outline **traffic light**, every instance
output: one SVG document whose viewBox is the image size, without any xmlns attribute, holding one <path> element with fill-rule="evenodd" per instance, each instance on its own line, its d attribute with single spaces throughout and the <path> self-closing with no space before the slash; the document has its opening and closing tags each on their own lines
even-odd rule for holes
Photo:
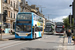
<svg viewBox="0 0 75 50">
<path fill-rule="evenodd" d="M 73 22 L 73 15 L 69 15 L 69 24 L 71 20 L 71 25 Z"/>
<path fill-rule="evenodd" d="M 3 13 L 3 22 L 7 22 L 6 21 L 7 12 L 5 10 Z"/>
</svg>

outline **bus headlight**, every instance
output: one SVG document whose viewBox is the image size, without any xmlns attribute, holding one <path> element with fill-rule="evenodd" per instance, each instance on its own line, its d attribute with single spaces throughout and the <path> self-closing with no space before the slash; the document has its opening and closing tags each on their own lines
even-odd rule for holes
<svg viewBox="0 0 75 50">
<path fill-rule="evenodd" d="M 25 34 L 28 35 L 28 33 Z"/>
</svg>

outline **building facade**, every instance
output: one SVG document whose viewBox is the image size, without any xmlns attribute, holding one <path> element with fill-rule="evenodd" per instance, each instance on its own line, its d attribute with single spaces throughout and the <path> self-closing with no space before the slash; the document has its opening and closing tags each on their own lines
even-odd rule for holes
<svg viewBox="0 0 75 50">
<path fill-rule="evenodd" d="M 5 27 L 13 29 L 13 22 L 15 22 L 16 16 L 16 15 L 18 12 L 18 2 L 17 1 L 19 0 L 2 0 L 2 3 L 3 7 L 2 5 L 3 11 L 4 12 L 6 12 L 7 13 L 6 22 L 3 23 L 6 23 L 7 26 Z"/>
<path fill-rule="evenodd" d="M 5 28 L 10 28 L 11 30 L 13 30 L 13 27 L 14 25 L 13 25 L 15 21 L 16 18 L 16 16 L 19 10 L 18 7 L 19 5 L 18 5 L 19 0 L 2 0 L 2 8 L 3 8 L 3 12 L 6 12 L 7 13 L 6 22 L 3 23 L 6 25 L 4 26 L 4 30 Z M 39 8 L 34 5 L 29 6 L 27 2 L 25 3 L 24 12 L 33 12 L 36 13 L 38 15 L 44 17 L 44 15 L 39 12 Z M 20 7 L 21 9 L 20 12 L 23 12 L 23 9 L 22 8 L 24 7 L 20 5 Z M 45 22 L 45 20 L 44 21 Z M 21 1 L 22 2 L 22 1 Z M 22 3 L 21 3 L 22 4 Z M 45 19 L 45 18 L 44 18 Z"/>
</svg>

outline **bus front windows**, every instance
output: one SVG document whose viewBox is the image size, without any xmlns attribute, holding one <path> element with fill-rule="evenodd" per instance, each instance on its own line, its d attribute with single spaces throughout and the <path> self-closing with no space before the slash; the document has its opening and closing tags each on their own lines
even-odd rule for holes
<svg viewBox="0 0 75 50">
<path fill-rule="evenodd" d="M 53 24 L 49 23 L 46 23 L 47 26 L 51 26 Z"/>
<path fill-rule="evenodd" d="M 17 25 L 16 28 L 16 32 L 31 32 L 31 25 Z"/>
<path fill-rule="evenodd" d="M 17 20 L 31 20 L 32 19 L 31 14 L 18 14 L 17 16 Z"/>
</svg>

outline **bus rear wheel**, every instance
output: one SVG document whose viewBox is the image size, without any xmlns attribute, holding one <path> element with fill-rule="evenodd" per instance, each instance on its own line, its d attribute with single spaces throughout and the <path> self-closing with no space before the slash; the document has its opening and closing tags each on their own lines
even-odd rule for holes
<svg viewBox="0 0 75 50">
<path fill-rule="evenodd" d="M 35 34 L 35 40 L 36 38 L 36 32 Z"/>
</svg>

